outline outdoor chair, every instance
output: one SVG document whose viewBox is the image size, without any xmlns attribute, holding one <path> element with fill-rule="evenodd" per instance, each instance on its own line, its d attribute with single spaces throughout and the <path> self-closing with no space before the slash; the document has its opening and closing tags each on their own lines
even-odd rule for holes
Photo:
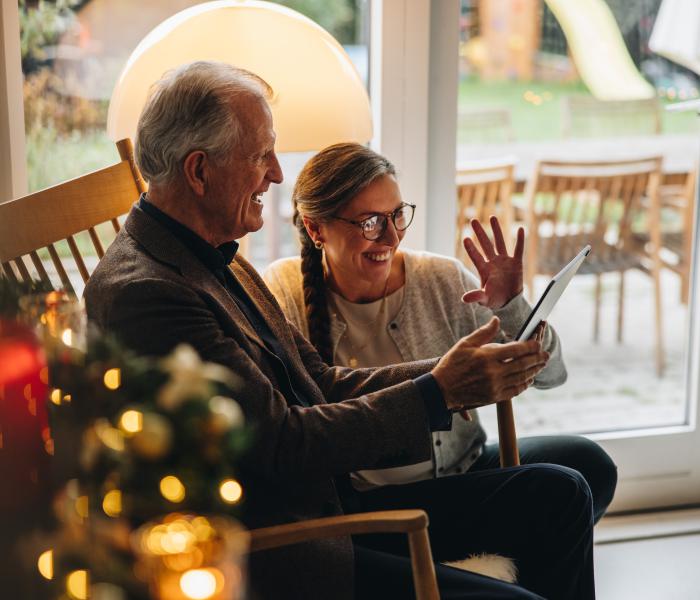
<svg viewBox="0 0 700 600">
<path fill-rule="evenodd" d="M 629 135 L 645 135 L 661 133 L 661 112 L 659 101 L 655 98 L 632 100 L 602 101 L 591 96 L 579 95 L 567 95 L 562 98 L 562 137 L 605 137 Z"/>
<path fill-rule="evenodd" d="M 534 294 L 533 285 L 535 274 L 553 276 L 587 243 L 593 247 L 577 274 L 592 274 L 596 276 L 593 338 L 598 342 L 600 325 L 601 275 L 612 272 L 619 272 L 617 340 L 622 341 L 625 272 L 629 269 L 638 269 L 651 276 L 655 305 L 656 369 L 659 376 L 663 373 L 664 361 L 660 275 L 662 264 L 659 251 L 661 244 L 659 187 L 662 157 L 652 157 L 644 159 L 601 162 L 570 162 L 542 161 L 537 163 L 533 178 L 527 183 L 528 229 L 525 260 L 525 280 L 531 299 Z M 649 239 L 642 248 L 633 238 L 640 233 Z"/>
<path fill-rule="evenodd" d="M 471 220 L 476 219 L 486 224 L 491 215 L 497 216 L 501 224 L 506 244 L 511 247 L 514 219 L 515 219 L 511 200 L 514 188 L 515 157 L 504 157 L 499 159 L 475 161 L 468 165 L 463 165 L 456 173 L 457 199 L 456 238 L 455 253 L 468 267 L 472 268 L 463 246 L 463 239 L 471 234 Z"/>
<path fill-rule="evenodd" d="M 697 167 L 686 174 L 683 181 L 660 185 L 659 191 L 661 214 L 661 260 L 664 267 L 676 273 L 680 278 L 681 285 L 680 294 L 681 303 L 688 304 L 690 283 L 690 268 L 695 219 L 697 172 Z M 640 251 L 644 252 L 650 241 L 648 232 L 637 231 L 633 238 Z"/>
</svg>

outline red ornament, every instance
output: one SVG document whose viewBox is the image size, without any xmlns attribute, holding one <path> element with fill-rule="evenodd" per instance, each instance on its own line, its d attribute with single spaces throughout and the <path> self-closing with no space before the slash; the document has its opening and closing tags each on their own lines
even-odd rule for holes
<svg viewBox="0 0 700 600">
<path fill-rule="evenodd" d="M 0 319 L 0 472 L 2 479 L 0 487 L 0 511 L 12 510 L 25 512 L 47 502 L 49 456 L 53 450 L 48 424 L 46 405 L 48 386 L 48 371 L 44 351 L 29 327 Z"/>
</svg>

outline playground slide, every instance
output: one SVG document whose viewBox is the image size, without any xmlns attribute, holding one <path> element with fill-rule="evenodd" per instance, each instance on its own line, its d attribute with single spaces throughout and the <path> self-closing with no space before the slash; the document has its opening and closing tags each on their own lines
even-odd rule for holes
<svg viewBox="0 0 700 600">
<path fill-rule="evenodd" d="M 567 39 L 572 57 L 583 81 L 594 96 L 600 100 L 628 100 L 649 98 L 655 96 L 655 90 L 643 77 L 636 68 L 628 52 L 614 17 L 604 0 L 544 0 L 561 26 Z"/>
</svg>

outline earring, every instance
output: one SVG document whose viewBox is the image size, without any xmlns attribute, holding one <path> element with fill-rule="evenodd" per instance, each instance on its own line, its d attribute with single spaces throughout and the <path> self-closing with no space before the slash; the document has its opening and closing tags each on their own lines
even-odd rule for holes
<svg viewBox="0 0 700 600">
<path fill-rule="evenodd" d="M 313 242 L 316 249 L 321 250 L 323 249 L 323 243 L 321 240 L 317 240 Z"/>
</svg>

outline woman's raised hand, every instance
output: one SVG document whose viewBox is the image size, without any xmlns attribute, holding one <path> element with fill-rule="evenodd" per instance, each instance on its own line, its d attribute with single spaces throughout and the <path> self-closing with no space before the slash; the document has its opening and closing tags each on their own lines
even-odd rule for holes
<svg viewBox="0 0 700 600">
<path fill-rule="evenodd" d="M 494 216 L 490 216 L 490 221 L 494 242 L 490 240 L 481 223 L 474 218 L 471 222 L 472 229 L 481 247 L 481 253 L 471 238 L 464 238 L 464 247 L 476 268 L 481 280 L 481 288 L 467 292 L 462 296 L 462 301 L 466 303 L 477 302 L 492 309 L 500 308 L 523 291 L 523 265 L 524 231 L 522 227 L 518 228 L 516 242 L 513 255 L 509 255 L 498 219 Z"/>
</svg>

